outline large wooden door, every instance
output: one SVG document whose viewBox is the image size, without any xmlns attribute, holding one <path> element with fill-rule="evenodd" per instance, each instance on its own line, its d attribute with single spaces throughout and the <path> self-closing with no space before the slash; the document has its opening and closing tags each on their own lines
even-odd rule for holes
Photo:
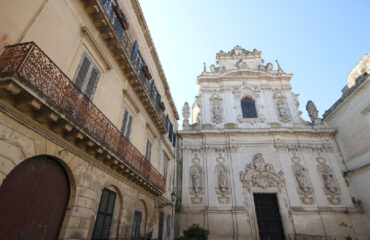
<svg viewBox="0 0 370 240">
<path fill-rule="evenodd" d="M 26 160 L 16 167 L 10 173 L 4 180 L 0 188 L 0 239 L 10 240 L 15 239 L 56 239 L 58 235 L 64 216 L 65 210 L 67 206 L 69 198 L 69 183 L 64 170 L 56 161 L 43 156 Z"/>
<path fill-rule="evenodd" d="M 259 194 L 253 194 L 254 198 L 255 208 L 257 217 L 257 221 L 259 232 L 259 240 L 283 240 L 285 239 L 279 210 L 279 206 L 277 200 L 276 194 L 270 194 L 263 193 Z"/>
</svg>

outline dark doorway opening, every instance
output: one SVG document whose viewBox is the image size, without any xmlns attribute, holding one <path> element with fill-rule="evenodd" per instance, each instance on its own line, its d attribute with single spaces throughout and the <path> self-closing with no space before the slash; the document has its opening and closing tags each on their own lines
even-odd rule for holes
<svg viewBox="0 0 370 240">
<path fill-rule="evenodd" d="M 259 240 L 285 240 L 282 224 L 277 197 L 275 193 L 253 193 L 254 198 L 255 208 L 257 218 L 257 222 L 259 231 Z"/>
</svg>

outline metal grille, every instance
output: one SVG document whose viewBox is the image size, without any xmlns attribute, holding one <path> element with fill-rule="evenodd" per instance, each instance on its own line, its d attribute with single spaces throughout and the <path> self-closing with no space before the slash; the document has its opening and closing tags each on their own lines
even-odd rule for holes
<svg viewBox="0 0 370 240">
<path fill-rule="evenodd" d="M 285 240 L 278 204 L 276 194 L 272 194 L 256 193 L 254 196 L 254 200 L 258 226 L 259 230 L 259 234 L 260 240 Z"/>
<path fill-rule="evenodd" d="M 146 179 L 153 183 L 153 184 L 164 192 L 165 186 L 165 181 L 163 177 L 145 158 L 139 151 L 94 104 L 57 66 L 34 42 L 29 42 L 10 46 L 7 46 L 0 58 L 0 74 L 16 74 L 23 79 L 25 84 L 29 86 L 35 91 L 47 98 L 51 104 L 62 112 L 69 116 L 72 121 L 86 131 L 97 140 L 114 152 L 125 162 L 139 172 Z"/>
</svg>

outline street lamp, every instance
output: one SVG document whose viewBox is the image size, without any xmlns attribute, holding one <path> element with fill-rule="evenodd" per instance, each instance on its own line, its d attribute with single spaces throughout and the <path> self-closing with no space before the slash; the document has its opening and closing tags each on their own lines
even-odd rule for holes
<svg viewBox="0 0 370 240">
<path fill-rule="evenodd" d="M 162 202 L 162 203 L 158 200 L 160 199 L 157 199 L 156 206 L 158 208 L 163 208 L 167 206 L 173 206 L 177 198 L 177 196 L 175 192 L 173 191 L 171 194 L 171 201 L 173 202 Z"/>
</svg>

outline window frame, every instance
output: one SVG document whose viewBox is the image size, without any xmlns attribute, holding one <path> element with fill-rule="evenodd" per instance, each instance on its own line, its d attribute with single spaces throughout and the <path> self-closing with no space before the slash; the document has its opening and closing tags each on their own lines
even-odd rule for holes
<svg viewBox="0 0 370 240">
<path fill-rule="evenodd" d="M 91 56 L 86 52 L 83 52 L 79 63 L 74 76 L 73 81 L 77 88 L 83 93 L 91 100 L 94 97 L 102 72 L 98 66 L 93 60 Z M 81 85 L 78 81 L 79 75 L 80 77 L 80 72 L 82 69 L 85 59 L 89 60 L 89 64 L 85 73 Z M 91 79 L 92 75 L 92 71 L 96 70 L 96 75 L 95 80 Z M 89 88 L 89 86 L 90 88 L 92 83 L 89 81 L 94 81 L 94 82 L 89 94 L 88 92 Z"/>
<path fill-rule="evenodd" d="M 240 104 L 241 108 L 242 116 L 244 119 L 249 119 L 258 118 L 257 108 L 256 107 L 256 101 L 252 98 L 248 96 L 246 96 L 240 100 Z M 252 105 L 247 105 L 245 104 L 254 104 Z M 249 108 L 253 107 L 252 109 L 248 109 L 249 106 Z"/>
<path fill-rule="evenodd" d="M 124 136 L 128 139 L 130 139 L 130 135 L 132 131 L 132 125 L 134 117 L 134 116 L 130 110 L 126 107 L 125 106 L 123 113 L 121 124 L 121 128 L 120 130 L 123 136 Z M 127 118 L 125 122 L 125 115 L 127 112 Z"/>
<path fill-rule="evenodd" d="M 104 188 L 101 193 L 101 199 L 100 197 L 99 207 L 97 211 L 92 238 L 94 240 L 101 240 L 109 238 L 110 230 L 114 214 L 115 203 L 117 198 L 117 193 L 109 189 L 105 188 Z M 98 218 L 102 216 L 103 217 L 101 230 L 98 229 L 99 225 L 97 225 Z M 109 235 L 104 235 L 104 232 L 107 220 L 109 221 L 108 223 L 108 227 L 107 234 Z M 103 206 L 104 202 L 102 198 L 107 197 L 106 204 L 106 206 Z M 111 198 L 113 195 L 113 201 L 111 206 L 110 204 Z M 109 212 L 110 207 L 111 208 L 111 212 Z M 95 235 L 99 235 L 100 236 L 95 236 Z M 106 208 L 104 209 L 101 208 Z M 99 232 L 96 231 L 101 231 Z"/>
<path fill-rule="evenodd" d="M 151 158 L 152 142 L 148 137 L 147 139 L 146 148 L 145 159 L 150 162 Z"/>
</svg>

